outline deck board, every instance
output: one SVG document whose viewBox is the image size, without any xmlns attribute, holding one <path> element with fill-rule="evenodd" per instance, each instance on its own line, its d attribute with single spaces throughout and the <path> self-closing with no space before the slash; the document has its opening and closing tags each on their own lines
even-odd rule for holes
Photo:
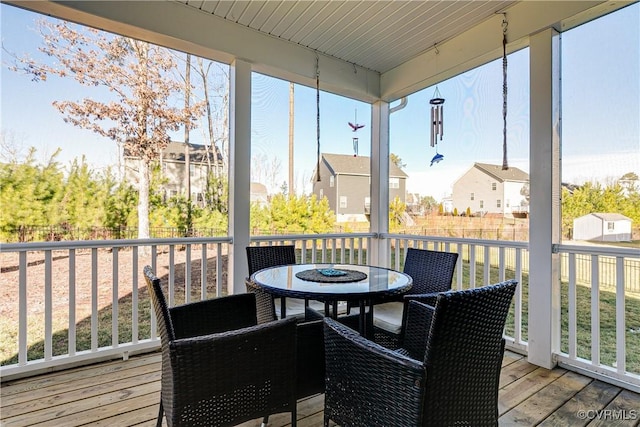
<svg viewBox="0 0 640 427">
<path fill-rule="evenodd" d="M 5 426 L 123 426 L 154 427 L 158 411 L 161 360 L 159 352 L 133 357 L 126 361 L 113 361 L 2 383 L 0 387 L 0 425 Z M 503 361 L 500 379 L 499 402 L 500 425 L 545 426 L 638 426 L 640 422 L 640 395 L 600 381 L 560 368 L 549 370 L 530 365 L 522 355 L 506 351 Z M 323 427 L 324 395 L 316 395 L 299 401 L 297 409 L 299 427 Z M 290 425 L 290 414 L 274 414 L 269 419 L 269 427 L 284 427 Z M 577 414 L 579 410 L 611 411 L 607 417 L 604 412 L 592 419 L 580 419 Z M 255 420 L 240 425 L 244 427 L 259 426 L 262 420 Z"/>
</svg>

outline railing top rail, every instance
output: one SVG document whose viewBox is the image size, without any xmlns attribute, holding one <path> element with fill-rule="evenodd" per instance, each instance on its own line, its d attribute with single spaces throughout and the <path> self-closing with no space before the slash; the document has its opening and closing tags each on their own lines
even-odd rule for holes
<svg viewBox="0 0 640 427">
<path fill-rule="evenodd" d="M 561 244 L 555 245 L 554 249 L 558 252 L 594 255 L 622 256 L 626 258 L 636 258 L 640 259 L 640 249 L 636 248 L 626 248 L 609 246 L 593 245 L 572 245 Z"/>
<path fill-rule="evenodd" d="M 417 235 L 407 234 L 386 234 L 380 234 L 380 238 L 407 240 L 411 240 L 448 243 L 461 243 L 473 245 L 499 247 L 528 249 L 529 245 L 528 242 L 507 241 L 499 240 L 474 239 L 470 238 L 457 238 L 434 236 Z"/>
<path fill-rule="evenodd" d="M 302 240 L 324 239 L 345 238 L 374 238 L 378 236 L 378 234 L 369 232 L 370 233 L 340 233 L 318 234 L 276 235 L 269 235 L 251 236 L 250 240 L 255 242 L 272 241 Z"/>
<path fill-rule="evenodd" d="M 184 244 L 202 244 L 225 243 L 232 243 L 232 238 L 228 236 L 223 237 L 195 237 L 173 238 L 133 239 L 111 240 L 95 240 L 43 242 L 11 243 L 4 243 L 0 244 L 0 252 L 36 251 L 39 250 L 60 250 L 75 249 L 98 248 L 107 248 L 137 246 L 167 245 Z"/>
</svg>

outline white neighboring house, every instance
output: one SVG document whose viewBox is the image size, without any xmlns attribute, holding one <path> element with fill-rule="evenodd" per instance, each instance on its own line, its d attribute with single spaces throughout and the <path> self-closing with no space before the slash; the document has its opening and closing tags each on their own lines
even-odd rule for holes
<svg viewBox="0 0 640 427">
<path fill-rule="evenodd" d="M 574 219 L 573 224 L 573 240 L 584 240 L 601 241 L 605 242 L 632 241 L 632 220 L 624 215 L 616 213 L 591 213 Z"/>
<path fill-rule="evenodd" d="M 510 167 L 506 170 L 502 170 L 502 166 L 482 163 L 474 163 L 474 165 L 453 184 L 452 199 L 453 209 L 457 209 L 459 214 L 463 214 L 469 209 L 473 215 L 493 214 L 503 216 L 521 215 L 526 216 L 529 210 L 528 200 L 526 195 L 528 191 L 529 176 L 526 172 L 514 167 Z"/>
</svg>

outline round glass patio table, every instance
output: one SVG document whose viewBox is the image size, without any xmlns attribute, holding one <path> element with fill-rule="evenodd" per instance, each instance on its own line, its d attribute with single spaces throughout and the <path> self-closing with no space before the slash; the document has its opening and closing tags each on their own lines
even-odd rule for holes
<svg viewBox="0 0 640 427">
<path fill-rule="evenodd" d="M 412 288 L 412 278 L 407 274 L 387 268 L 365 265 L 337 264 L 294 264 L 267 268 L 257 271 L 249 278 L 256 286 L 273 295 L 281 298 L 281 317 L 286 317 L 286 308 L 285 301 L 287 297 L 322 301 L 326 303 L 333 303 L 339 301 L 346 301 L 357 304 L 360 308 L 360 314 L 359 325 L 361 334 L 366 336 L 373 316 L 373 301 L 378 298 L 404 294 Z M 359 276 L 350 281 L 348 277 L 330 274 L 335 271 L 343 271 L 350 275 Z M 318 280 L 300 278 L 301 274 L 310 277 L 316 276 Z M 332 314 L 335 318 L 338 312 L 334 309 Z M 327 275 L 323 275 L 320 271 L 324 271 Z M 368 304 L 369 310 L 365 309 Z"/>
</svg>

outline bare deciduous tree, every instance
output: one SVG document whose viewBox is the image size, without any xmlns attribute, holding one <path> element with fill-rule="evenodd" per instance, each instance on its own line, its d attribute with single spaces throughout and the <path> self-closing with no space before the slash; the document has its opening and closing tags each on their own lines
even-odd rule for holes
<svg viewBox="0 0 640 427">
<path fill-rule="evenodd" d="M 107 88 L 115 99 L 108 101 L 98 101 L 91 99 L 57 101 L 52 104 L 63 114 L 65 122 L 86 129 L 113 140 L 122 145 L 125 155 L 138 160 L 138 212 L 139 238 L 149 238 L 149 191 L 150 167 L 170 141 L 169 132 L 178 131 L 182 125 L 195 126 L 195 119 L 203 110 L 203 103 L 187 105 L 182 109 L 171 105 L 186 90 L 182 83 L 170 77 L 177 64 L 167 49 L 129 38 L 116 36 L 90 28 L 76 26 L 64 21 L 48 21 L 42 20 L 37 23 L 44 41 L 40 50 L 52 60 L 41 63 L 27 56 L 17 59 L 12 69 L 31 75 L 34 81 L 46 81 L 49 75 L 72 78 L 82 86 Z"/>
</svg>

